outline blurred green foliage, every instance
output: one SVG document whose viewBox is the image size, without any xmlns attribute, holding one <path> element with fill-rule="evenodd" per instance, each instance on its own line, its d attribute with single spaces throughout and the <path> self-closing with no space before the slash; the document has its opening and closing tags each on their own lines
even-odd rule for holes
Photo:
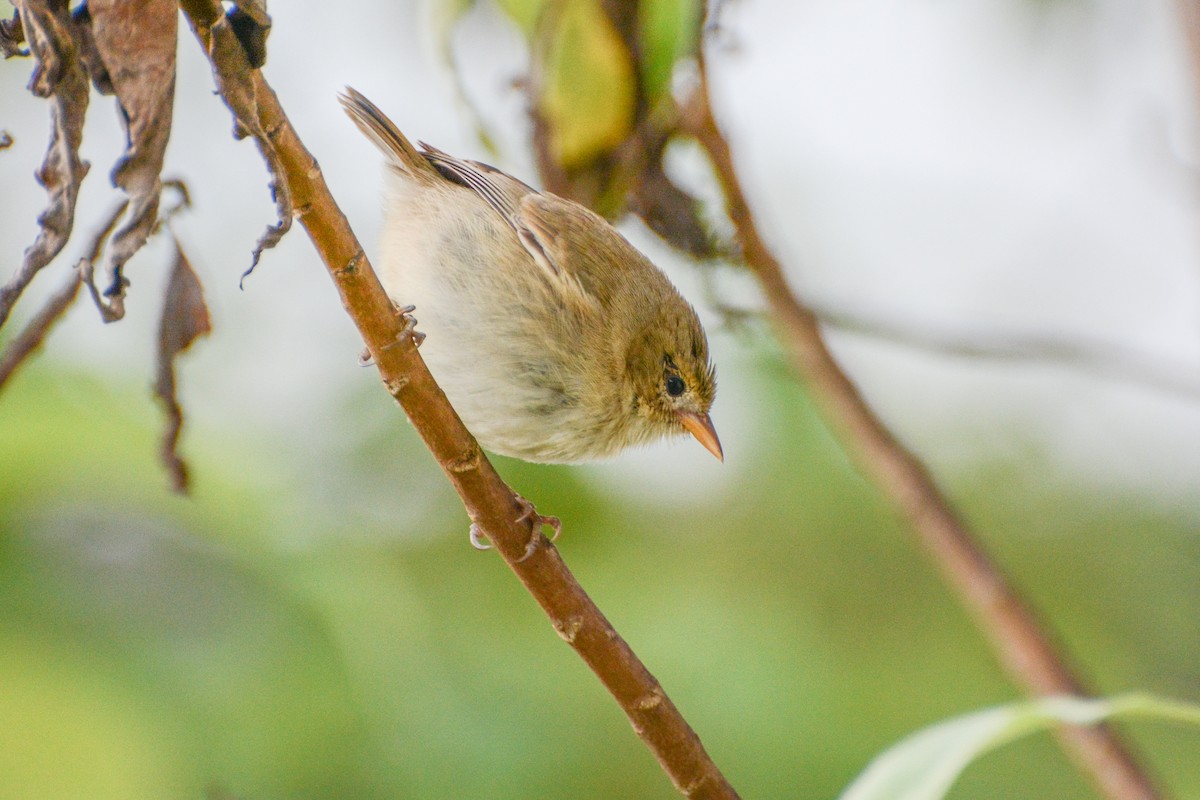
<svg viewBox="0 0 1200 800">
<path fill-rule="evenodd" d="M 641 52 L 642 80 L 646 94 L 652 103 L 669 92 L 675 65 L 683 57 L 691 54 L 698 39 L 698 29 L 701 23 L 701 3 L 697 0 L 642 0 L 638 7 L 638 27 Z"/>
<path fill-rule="evenodd" d="M 315 450 L 299 430 L 293 446 L 268 446 L 231 419 L 226 430 L 187 429 L 184 446 L 196 478 L 193 498 L 172 497 L 154 459 L 159 414 L 137 384 L 123 386 L 42 363 L 18 376 L 0 399 L 0 792 L 6 798 L 328 797 L 671 798 L 675 792 L 615 706 L 497 557 L 469 549 L 463 512 L 391 401 L 368 378 L 343 404 L 355 413 L 329 419 L 347 449 Z M 567 523 L 560 548 L 585 587 L 664 685 L 744 797 L 834 797 L 876 753 L 911 731 L 945 717 L 1016 697 L 978 635 L 890 511 L 851 469 L 796 385 L 770 354 L 750 354 L 761 436 L 749 463 L 730 470 L 730 490 L 688 507 L 606 495 L 588 468 L 550 468 L 503 460 L 500 469 L 518 489 Z M 1031 455 L 1027 462 L 989 465 L 948 488 L 1105 694 L 1133 687 L 1194 700 L 1200 680 L 1200 548 L 1193 522 L 1166 514 L 1143 499 L 1086 496 Z M 1093 798 L 1048 736 L 1017 744 L 970 768 L 952 798 Z M 1200 798 L 1200 733 L 1136 724 L 1127 731 L 1176 798 Z M 330 458 L 314 475 L 295 465 Z"/>
<path fill-rule="evenodd" d="M 569 0 L 552 6 L 553 12 L 541 24 L 551 26 L 540 45 L 545 48 L 542 85 L 538 100 L 538 111 L 548 125 L 550 150 L 555 161 L 568 169 L 588 163 L 602 153 L 615 148 L 630 135 L 634 119 L 636 91 L 636 76 L 630 54 L 596 0 Z"/>
</svg>

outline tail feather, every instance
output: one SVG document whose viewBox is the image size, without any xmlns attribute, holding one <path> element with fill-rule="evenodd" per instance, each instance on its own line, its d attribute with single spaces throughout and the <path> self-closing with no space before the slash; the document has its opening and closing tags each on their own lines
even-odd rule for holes
<svg viewBox="0 0 1200 800">
<path fill-rule="evenodd" d="M 437 175 L 436 170 L 377 106 L 355 89 L 346 86 L 345 92 L 339 95 L 339 101 L 348 115 L 365 135 L 380 149 L 392 164 L 413 175 Z"/>
</svg>

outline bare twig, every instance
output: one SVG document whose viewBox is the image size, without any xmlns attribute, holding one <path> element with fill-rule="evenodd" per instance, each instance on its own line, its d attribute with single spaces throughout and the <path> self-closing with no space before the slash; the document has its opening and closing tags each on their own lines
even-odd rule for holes
<svg viewBox="0 0 1200 800">
<path fill-rule="evenodd" d="M 1043 364 L 1146 387 L 1200 400 L 1200 371 L 1194 363 L 1166 358 L 1159 354 L 1096 337 L 993 329 L 962 329 L 917 323 L 897 317 L 845 307 L 816 304 L 806 298 L 804 302 L 823 326 L 924 350 L 964 358 L 1027 364 Z"/>
<path fill-rule="evenodd" d="M 13 340 L 0 358 L 0 391 L 12 375 L 40 346 L 46 335 L 76 298 L 81 284 L 86 282 L 84 277 L 92 265 L 100 258 L 108 239 L 128 205 L 126 200 L 115 207 L 104 225 L 94 236 L 88 252 L 71 272 L 69 279 L 48 301 L 45 305 Z"/>
<path fill-rule="evenodd" d="M 1083 693 L 1082 686 L 1033 613 L 976 542 L 939 491 L 923 465 L 902 446 L 875 415 L 827 349 L 815 315 L 799 301 L 789 287 L 781 266 L 760 236 L 736 173 L 730 148 L 713 118 L 704 63 L 701 55 L 698 86 L 684 111 L 683 128 L 696 138 L 710 157 L 727 202 L 727 212 L 735 227 L 745 263 L 757 277 L 795 365 L 829 421 L 863 472 L 872 478 L 904 514 L 919 539 L 993 643 L 997 655 L 1014 680 L 1034 695 Z M 1059 732 L 1069 752 L 1111 800 L 1150 800 L 1158 796 L 1150 781 L 1112 730 L 1106 727 L 1068 727 Z"/>
<path fill-rule="evenodd" d="M 81 284 L 77 270 L 72 270 L 68 280 L 47 302 L 43 307 L 13 339 L 0 357 L 0 392 L 6 386 L 7 382 L 21 365 L 40 347 L 46 336 L 76 298 Z"/>
<path fill-rule="evenodd" d="M 613 695 L 638 733 L 684 796 L 696 798 L 733 798 L 737 795 L 708 756 L 701 743 L 663 689 L 578 584 L 556 550 L 540 532 L 540 521 L 501 479 L 435 383 L 339 208 L 330 194 L 315 160 L 302 144 L 261 73 L 251 70 L 242 51 L 218 40 L 233 33 L 219 23 L 222 8 L 215 0 L 181 0 L 181 5 L 213 65 L 223 96 L 232 91 L 253 97 L 253 105 L 228 103 L 233 110 L 253 108 L 255 120 L 238 119 L 240 125 L 264 130 L 297 214 L 329 271 L 345 307 L 359 329 L 389 392 L 398 401 L 460 496 L 469 515 L 546 612 L 557 632 L 571 645 Z"/>
</svg>

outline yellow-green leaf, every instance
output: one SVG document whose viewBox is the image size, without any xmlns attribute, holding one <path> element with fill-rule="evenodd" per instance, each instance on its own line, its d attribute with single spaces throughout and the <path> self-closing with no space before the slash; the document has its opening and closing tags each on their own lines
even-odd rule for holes
<svg viewBox="0 0 1200 800">
<path fill-rule="evenodd" d="M 1065 696 L 1049 697 L 987 709 L 947 720 L 918 731 L 878 756 L 841 796 L 840 800 L 941 800 L 964 769 L 983 754 L 1024 736 L 1061 724 L 1092 725 L 1117 716 L 1135 716 L 1200 725 L 1200 706 L 1143 694 L 1134 693 L 1106 699 L 1093 699 Z"/>
<path fill-rule="evenodd" d="M 641 0 L 638 21 L 643 86 L 646 96 L 652 104 L 668 91 L 675 63 L 681 58 L 692 53 L 698 41 L 701 10 L 700 0 Z"/>
<path fill-rule="evenodd" d="M 545 60 L 539 110 L 548 127 L 551 153 L 560 164 L 567 168 L 585 164 L 601 153 L 619 144 L 629 133 L 633 122 L 636 91 L 636 78 L 629 52 L 596 0 L 564 0 L 543 29 Z"/>
<path fill-rule="evenodd" d="M 518 25 L 528 38 L 533 38 L 539 18 L 548 0 L 496 0 L 496 3 L 504 13 Z"/>
</svg>

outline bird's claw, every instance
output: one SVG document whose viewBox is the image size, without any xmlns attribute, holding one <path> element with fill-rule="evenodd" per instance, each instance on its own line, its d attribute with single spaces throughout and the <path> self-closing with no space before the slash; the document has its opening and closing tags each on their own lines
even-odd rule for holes
<svg viewBox="0 0 1200 800">
<path fill-rule="evenodd" d="M 485 541 L 486 536 L 477 524 L 471 523 L 469 530 L 469 539 L 472 546 L 477 550 L 484 551 L 492 549 L 491 545 Z"/>
<path fill-rule="evenodd" d="M 536 550 L 542 538 L 540 529 L 544 526 L 550 526 L 555 531 L 548 541 L 553 542 L 557 540 L 562 531 L 562 522 L 558 517 L 539 514 L 531 502 L 519 495 L 515 495 L 515 500 L 522 513 L 514 520 L 518 523 L 531 521 L 535 524 L 535 528 L 526 547 L 526 551 L 518 561 L 523 561 L 531 556 Z M 477 523 L 471 523 L 469 530 L 469 539 L 471 544 L 475 549 L 483 551 L 492 549 L 492 545 L 487 541 L 487 537 Z"/>
<path fill-rule="evenodd" d="M 411 339 L 415 347 L 419 347 L 426 338 L 426 334 L 420 331 L 416 330 L 417 321 L 413 314 L 416 309 L 415 305 L 410 304 L 402 307 L 396 307 L 396 311 L 404 321 L 405 325 L 400 335 L 400 340 Z"/>
<path fill-rule="evenodd" d="M 562 532 L 562 522 L 558 517 L 539 514 L 531 502 L 519 495 L 515 495 L 518 506 L 522 508 L 522 512 L 516 521 L 521 523 L 532 519 L 536 524 L 539 533 L 542 526 L 551 526 L 555 531 L 550 541 L 555 542 Z"/>
<path fill-rule="evenodd" d="M 426 333 L 416 330 L 417 320 L 412 314 L 415 310 L 415 305 L 408 305 L 401 307 L 393 304 L 394 311 L 404 320 L 404 326 L 395 343 L 388 345 L 383 349 L 388 349 L 411 339 L 414 346 L 419 348 L 426 338 Z M 368 367 L 374 365 L 374 360 L 369 348 L 364 348 L 358 358 L 359 367 Z"/>
</svg>

